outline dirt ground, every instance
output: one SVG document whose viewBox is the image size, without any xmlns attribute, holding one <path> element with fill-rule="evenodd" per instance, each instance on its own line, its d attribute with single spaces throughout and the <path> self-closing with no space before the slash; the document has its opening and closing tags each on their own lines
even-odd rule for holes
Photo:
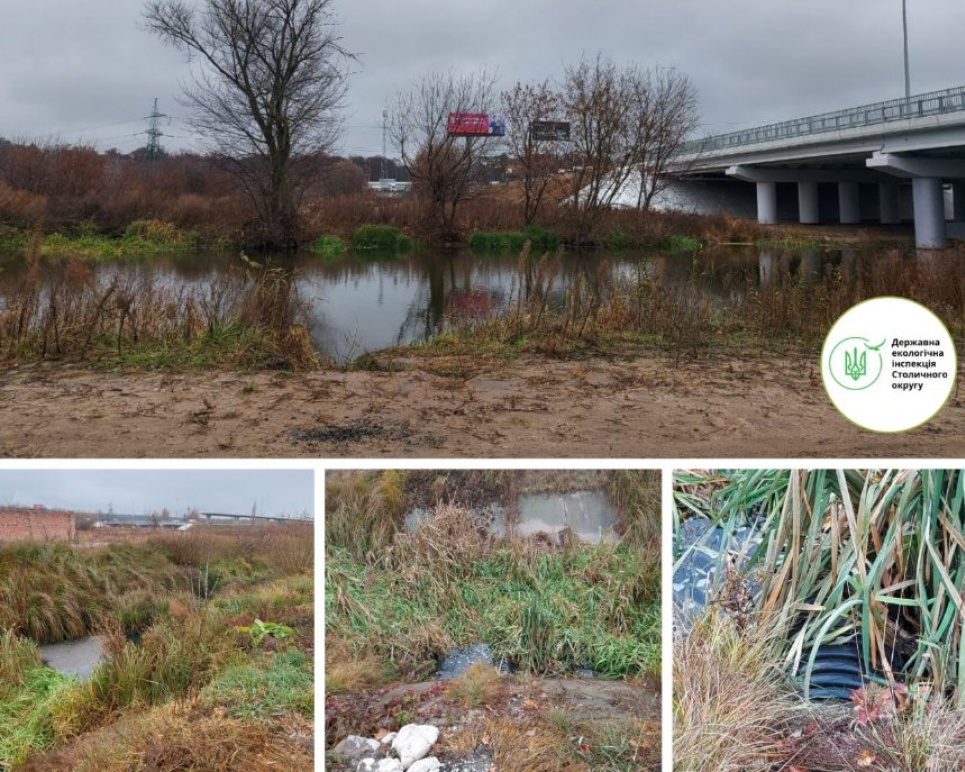
<svg viewBox="0 0 965 772">
<path fill-rule="evenodd" d="M 440 727 L 440 739 L 431 751 L 442 762 L 467 770 L 525 770 L 571 769 L 582 772 L 589 768 L 580 763 L 562 767 L 554 747 L 559 740 L 549 728 L 552 724 L 565 727 L 563 742 L 578 745 L 588 740 L 571 732 L 592 731 L 593 727 L 617 721 L 628 739 L 640 772 L 660 769 L 660 689 L 657 680 L 620 681 L 502 676 L 497 693 L 476 709 L 452 700 L 447 690 L 447 682 L 435 681 L 389 687 L 373 692 L 326 698 L 326 741 L 331 747 L 348 734 L 379 737 L 407 722 L 428 723 Z"/>
<path fill-rule="evenodd" d="M 565 361 L 532 357 L 507 361 L 453 357 L 392 361 L 393 371 L 327 371 L 293 375 L 270 373 L 214 373 L 168 374 L 101 372 L 57 366 L 29 366 L 0 372 L 0 457 L 571 457 L 575 458 L 802 457 L 950 457 L 959 455 L 965 430 L 965 406 L 956 391 L 943 410 L 927 425 L 904 435 L 878 435 L 860 430 L 841 417 L 827 399 L 815 361 L 768 355 L 752 359 L 702 357 L 682 364 L 655 354 L 636 358 Z"/>
</svg>

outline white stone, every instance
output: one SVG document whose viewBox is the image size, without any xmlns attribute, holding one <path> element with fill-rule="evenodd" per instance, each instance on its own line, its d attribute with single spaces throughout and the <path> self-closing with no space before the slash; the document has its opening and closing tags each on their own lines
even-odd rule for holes
<svg viewBox="0 0 965 772">
<path fill-rule="evenodd" d="M 409 768 L 407 772 L 436 772 L 441 768 L 441 764 L 437 758 L 433 756 L 430 756 L 414 762 Z"/>
<path fill-rule="evenodd" d="M 375 772 L 376 764 L 376 759 L 372 758 L 365 758 L 359 762 L 356 768 L 356 772 Z"/>
<path fill-rule="evenodd" d="M 376 767 L 376 772 L 403 772 L 403 764 L 397 759 L 381 759 Z"/>
<path fill-rule="evenodd" d="M 402 765 L 402 770 L 408 770 L 411 765 L 427 755 L 433 744 L 437 741 L 439 734 L 438 728 L 430 725 L 409 724 L 401 728 L 392 743 L 392 747 L 398 755 Z"/>
<path fill-rule="evenodd" d="M 377 752 L 380 747 L 378 742 L 369 738 L 353 735 L 348 735 L 333 749 L 333 753 L 338 757 L 348 762 L 353 763 L 363 758 L 368 757 Z"/>
<path fill-rule="evenodd" d="M 391 744 L 397 736 L 398 734 L 397 732 L 393 732 L 388 734 L 381 738 L 380 742 L 384 745 L 391 745 Z"/>
</svg>

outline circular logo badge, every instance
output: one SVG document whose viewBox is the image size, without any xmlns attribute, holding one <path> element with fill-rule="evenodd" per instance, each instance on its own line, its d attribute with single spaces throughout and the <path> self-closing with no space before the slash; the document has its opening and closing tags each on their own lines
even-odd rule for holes
<svg viewBox="0 0 965 772">
<path fill-rule="evenodd" d="M 907 431 L 928 421 L 941 409 L 954 387 L 957 369 L 955 348 L 948 330 L 938 317 L 922 305 L 904 298 L 882 297 L 863 302 L 846 311 L 832 327 L 824 343 L 821 365 L 823 382 L 833 404 L 848 420 L 870 431 L 893 433 Z"/>
</svg>

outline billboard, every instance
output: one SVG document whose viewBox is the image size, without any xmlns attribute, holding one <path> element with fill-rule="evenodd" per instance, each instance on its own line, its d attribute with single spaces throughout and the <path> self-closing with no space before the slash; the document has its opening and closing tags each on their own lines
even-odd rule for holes
<svg viewBox="0 0 965 772">
<path fill-rule="evenodd" d="M 449 113 L 447 127 L 447 133 L 452 136 L 504 136 L 506 132 L 505 122 L 502 116 L 495 114 L 491 115 L 486 113 Z"/>
<path fill-rule="evenodd" d="M 533 139 L 540 141 L 570 141 L 570 123 L 566 122 L 550 121 L 534 121 L 530 127 Z"/>
</svg>

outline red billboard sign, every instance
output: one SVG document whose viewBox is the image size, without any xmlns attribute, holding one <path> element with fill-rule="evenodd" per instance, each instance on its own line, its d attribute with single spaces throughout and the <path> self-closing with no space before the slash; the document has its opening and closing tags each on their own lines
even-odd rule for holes
<svg viewBox="0 0 965 772">
<path fill-rule="evenodd" d="M 447 130 L 450 135 L 465 136 L 488 136 L 490 133 L 490 121 L 488 113 L 450 113 L 448 119 Z"/>
</svg>

